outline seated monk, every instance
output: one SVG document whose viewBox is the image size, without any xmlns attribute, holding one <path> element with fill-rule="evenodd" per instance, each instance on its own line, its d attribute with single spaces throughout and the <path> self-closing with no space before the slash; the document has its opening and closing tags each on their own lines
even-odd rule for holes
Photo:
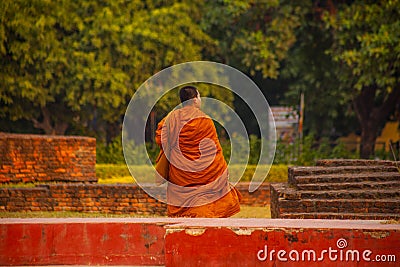
<svg viewBox="0 0 400 267">
<path fill-rule="evenodd" d="M 192 86 L 186 86 L 180 90 L 180 99 L 182 103 L 182 107 L 171 112 L 159 123 L 156 132 L 156 142 L 162 148 L 160 155 L 164 152 L 169 161 L 169 170 L 166 178 L 169 182 L 167 188 L 167 201 L 168 205 L 167 212 L 169 217 L 229 217 L 239 212 L 241 195 L 228 181 L 228 175 L 227 164 L 224 158 L 215 127 L 211 118 L 200 110 L 201 100 L 198 90 Z"/>
</svg>

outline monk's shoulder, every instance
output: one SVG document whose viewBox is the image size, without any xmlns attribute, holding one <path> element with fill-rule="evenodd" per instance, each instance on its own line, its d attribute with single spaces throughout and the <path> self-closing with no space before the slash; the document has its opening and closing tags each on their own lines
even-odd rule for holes
<svg viewBox="0 0 400 267">
<path fill-rule="evenodd" d="M 172 111 L 168 113 L 169 114 L 165 117 L 166 121 L 168 121 L 172 123 L 176 122 L 181 117 L 180 113 L 180 109 L 176 109 Z"/>
<path fill-rule="evenodd" d="M 200 109 L 196 109 L 195 116 L 195 117 L 200 118 L 202 118 L 207 120 L 211 120 L 212 121 L 211 117 L 209 116 Z"/>
</svg>

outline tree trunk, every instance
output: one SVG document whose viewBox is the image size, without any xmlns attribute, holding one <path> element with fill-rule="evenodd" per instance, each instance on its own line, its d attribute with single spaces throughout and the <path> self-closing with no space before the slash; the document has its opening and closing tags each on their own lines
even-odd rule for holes
<svg viewBox="0 0 400 267">
<path fill-rule="evenodd" d="M 59 122 L 55 122 L 53 127 L 51 121 L 51 117 L 50 112 L 45 106 L 41 108 L 43 119 L 40 123 L 37 119 L 32 119 L 34 127 L 40 129 L 44 130 L 45 134 L 52 135 L 64 135 L 68 127 L 68 123 L 63 121 Z"/>
<path fill-rule="evenodd" d="M 108 144 L 112 142 L 121 132 L 121 124 L 118 122 L 113 122 L 111 123 L 107 123 L 106 128 L 106 143 Z"/>
<path fill-rule="evenodd" d="M 374 155 L 375 149 L 375 143 L 377 138 L 377 134 L 376 127 L 369 125 L 368 126 L 368 122 L 366 123 L 364 122 L 363 124 L 367 124 L 366 126 L 362 127 L 361 137 L 360 152 L 360 157 L 363 159 L 367 159 L 372 158 L 370 157 Z"/>
<path fill-rule="evenodd" d="M 65 135 L 65 133 L 69 125 L 67 122 L 63 121 L 59 122 L 55 122 L 54 130 L 54 134 L 57 135 Z"/>
<path fill-rule="evenodd" d="M 374 155 L 375 143 L 379 133 L 383 128 L 389 115 L 393 113 L 397 104 L 400 100 L 400 89 L 396 89 L 386 95 L 381 105 L 377 105 L 375 97 L 376 91 L 376 87 L 363 88 L 363 89 L 359 95 L 353 101 L 355 109 L 361 128 L 360 158 L 369 159 Z"/>
</svg>

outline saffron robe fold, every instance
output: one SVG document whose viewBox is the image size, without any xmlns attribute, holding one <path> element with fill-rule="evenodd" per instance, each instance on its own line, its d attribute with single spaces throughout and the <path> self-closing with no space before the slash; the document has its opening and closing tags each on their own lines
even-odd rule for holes
<svg viewBox="0 0 400 267">
<path fill-rule="evenodd" d="M 168 177 L 167 198 L 168 206 L 167 210 L 170 217 L 229 217 L 240 211 L 240 203 L 241 195 L 228 181 L 228 175 L 227 165 L 223 155 L 222 150 L 213 121 L 203 112 L 198 108 L 190 105 L 173 111 L 160 122 L 156 131 L 156 142 L 165 152 L 170 163 Z"/>
</svg>

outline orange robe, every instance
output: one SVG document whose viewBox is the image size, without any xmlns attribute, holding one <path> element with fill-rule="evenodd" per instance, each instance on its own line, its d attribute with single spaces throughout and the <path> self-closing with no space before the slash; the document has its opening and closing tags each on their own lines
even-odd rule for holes
<svg viewBox="0 0 400 267">
<path fill-rule="evenodd" d="M 227 164 L 224 158 L 213 121 L 204 113 L 200 109 L 193 106 L 187 106 L 173 111 L 160 122 L 156 131 L 156 141 L 161 148 L 164 149 L 170 163 L 169 168 L 169 175 L 168 179 L 169 183 L 167 188 L 168 216 L 173 217 L 229 217 L 240 211 L 240 201 L 241 195 L 235 188 L 231 186 L 228 180 L 228 175 Z"/>
</svg>

